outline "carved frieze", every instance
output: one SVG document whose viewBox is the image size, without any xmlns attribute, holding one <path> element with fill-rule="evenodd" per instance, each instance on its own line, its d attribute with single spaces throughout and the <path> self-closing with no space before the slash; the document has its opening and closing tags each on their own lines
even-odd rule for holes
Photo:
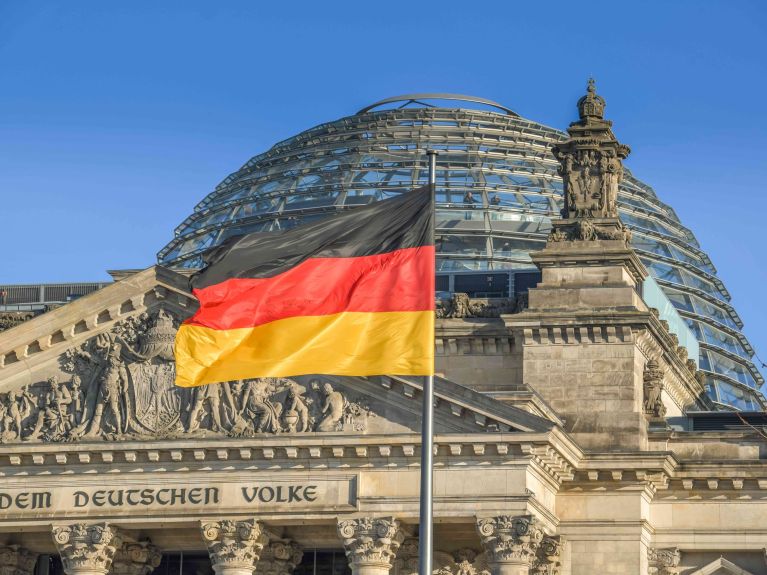
<svg viewBox="0 0 767 575">
<path fill-rule="evenodd" d="M 207 546 L 213 569 L 218 574 L 231 570 L 244 572 L 253 571 L 264 547 L 268 542 L 268 536 L 259 522 L 255 520 L 238 521 L 230 520 L 202 522 L 201 527 L 202 536 Z"/>
<path fill-rule="evenodd" d="M 33 575 L 38 555 L 18 545 L 0 546 L 0 575 Z"/>
<path fill-rule="evenodd" d="M 106 523 L 93 524 L 77 523 L 72 525 L 53 527 L 53 538 L 58 550 L 65 572 L 71 574 L 81 572 L 90 574 L 97 573 L 105 574 L 110 570 L 114 556 L 121 543 L 114 527 Z"/>
<path fill-rule="evenodd" d="M 338 522 L 338 533 L 343 542 L 347 557 L 351 566 L 372 566 L 387 569 L 391 569 L 398 550 L 404 540 L 405 536 L 400 527 L 400 522 L 392 517 L 378 518 L 363 517 Z"/>
<path fill-rule="evenodd" d="M 481 518 L 477 520 L 477 530 L 487 555 L 487 561 L 491 564 L 513 563 L 531 566 L 536 558 L 539 547 L 545 535 L 536 518 L 530 515 L 518 516 L 507 516 L 503 515 L 487 518 Z"/>
<path fill-rule="evenodd" d="M 99 334 L 63 354 L 60 359 L 62 376 L 54 376 L 30 386 L 0 394 L 0 444 L 27 441 L 63 442 L 94 439 L 111 440 L 181 437 L 185 435 L 224 435 L 238 437 L 282 433 L 365 431 L 369 420 L 374 415 L 365 401 L 335 389 L 332 384 L 315 379 L 303 384 L 291 379 L 279 378 L 252 379 L 186 389 L 174 386 L 175 372 L 173 344 L 179 320 L 162 308 L 154 312 L 137 315 L 117 323 L 111 331 Z"/>
</svg>

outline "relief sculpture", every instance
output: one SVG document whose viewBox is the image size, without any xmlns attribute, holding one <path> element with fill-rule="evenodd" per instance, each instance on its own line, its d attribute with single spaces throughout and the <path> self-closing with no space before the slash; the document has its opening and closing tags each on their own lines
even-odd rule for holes
<svg viewBox="0 0 767 575">
<path fill-rule="evenodd" d="M 261 434 L 323 432 L 364 431 L 372 414 L 363 400 L 351 398 L 320 379 L 306 379 L 305 383 L 287 378 L 264 378 L 229 382 L 190 389 L 176 387 L 173 343 L 179 320 L 161 308 L 154 313 L 137 315 L 118 323 L 110 332 L 97 335 L 62 355 L 60 359 L 62 376 L 55 376 L 21 389 L 0 393 L 0 444 L 27 441 L 65 442 L 83 440 L 108 440 L 181 437 L 185 435 L 253 437 Z"/>
</svg>

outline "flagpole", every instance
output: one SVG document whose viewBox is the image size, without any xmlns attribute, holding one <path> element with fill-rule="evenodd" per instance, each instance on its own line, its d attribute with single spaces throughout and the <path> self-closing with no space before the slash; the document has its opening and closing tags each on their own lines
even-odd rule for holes
<svg viewBox="0 0 767 575">
<path fill-rule="evenodd" d="M 433 396 L 434 375 L 424 377 L 423 394 L 421 444 L 420 494 L 419 539 L 419 575 L 431 575 L 432 571 L 433 536 Z M 434 210 L 435 204 L 434 200 L 436 179 L 436 162 L 437 150 L 427 150 L 429 192 L 432 196 L 431 209 Z M 436 246 L 434 239 L 434 213 L 432 213 L 431 227 L 432 245 Z M 434 293 L 429 297 L 435 297 Z"/>
</svg>

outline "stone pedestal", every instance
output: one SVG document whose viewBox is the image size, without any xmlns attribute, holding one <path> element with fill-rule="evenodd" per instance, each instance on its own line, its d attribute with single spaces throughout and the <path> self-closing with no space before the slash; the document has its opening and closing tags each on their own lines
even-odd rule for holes
<svg viewBox="0 0 767 575">
<path fill-rule="evenodd" d="M 38 555 L 18 545 L 0 546 L 0 575 L 33 575 Z"/>
<path fill-rule="evenodd" d="M 647 449 L 647 424 L 643 407 L 644 391 L 643 371 L 647 357 L 640 347 L 639 336 L 647 330 L 651 315 L 640 294 L 641 284 L 647 273 L 637 256 L 624 239 L 579 239 L 550 239 L 545 249 L 531 256 L 542 272 L 542 281 L 529 292 L 529 307 L 525 312 L 503 317 L 521 345 L 523 361 L 523 381 L 539 393 L 564 420 L 565 427 L 584 448 L 591 449 Z M 578 222 L 563 220 L 554 223 L 556 229 L 577 229 Z M 598 223 L 603 229 L 618 221 L 605 218 Z"/>
<path fill-rule="evenodd" d="M 338 532 L 343 541 L 348 561 L 354 575 L 387 575 L 391 570 L 397 551 L 405 537 L 400 527 L 400 522 L 391 517 L 383 518 L 369 518 L 365 517 L 338 522 Z"/>
<path fill-rule="evenodd" d="M 268 537 L 259 522 L 253 519 L 245 521 L 224 520 L 201 523 L 201 530 L 203 538 L 207 545 L 213 569 L 217 575 L 252 575 L 264 547 L 268 542 Z"/>
<path fill-rule="evenodd" d="M 89 524 L 80 523 L 66 526 L 54 526 L 53 531 L 53 538 L 59 552 L 64 570 L 67 575 L 105 575 L 110 571 L 115 553 L 121 544 L 115 528 L 107 523 Z"/>
</svg>

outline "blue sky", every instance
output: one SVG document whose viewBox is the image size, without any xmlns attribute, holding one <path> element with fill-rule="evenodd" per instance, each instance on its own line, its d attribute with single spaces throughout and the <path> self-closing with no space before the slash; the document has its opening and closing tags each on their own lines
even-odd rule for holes
<svg viewBox="0 0 767 575">
<path fill-rule="evenodd" d="M 105 269 L 147 267 L 197 201 L 251 156 L 304 129 L 352 113 L 367 104 L 390 95 L 422 91 L 468 93 L 497 100 L 526 117 L 562 129 L 575 117 L 575 104 L 589 75 L 594 75 L 619 139 L 633 147 L 627 165 L 673 207 L 711 256 L 747 325 L 745 331 L 763 358 L 767 359 L 765 215 L 767 211 L 767 58 L 763 43 L 767 24 L 767 4 L 758 1 L 556 2 L 398 2 L 214 2 L 84 1 L 72 2 L 0 0 L 0 242 L 4 245 L 0 282 L 45 282 L 106 279 Z"/>
</svg>

